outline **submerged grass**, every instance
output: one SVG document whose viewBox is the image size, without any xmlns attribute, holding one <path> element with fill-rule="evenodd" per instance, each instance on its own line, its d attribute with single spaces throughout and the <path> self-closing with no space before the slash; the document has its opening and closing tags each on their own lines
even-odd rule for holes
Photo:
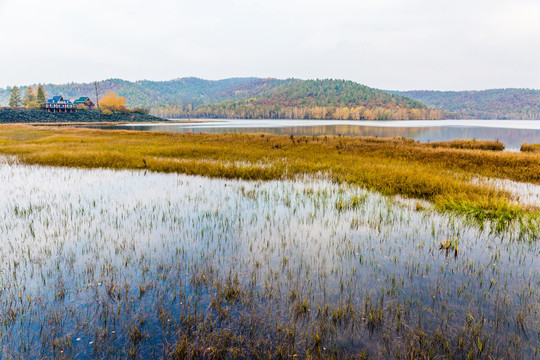
<svg viewBox="0 0 540 360">
<path fill-rule="evenodd" d="M 310 177 L 289 181 L 236 181 L 139 171 L 84 170 L 0 163 L 0 252 L 0 349 L 1 359 L 425 359 L 532 359 L 540 355 L 540 271 L 539 242 L 515 241 L 521 230 L 513 227 L 498 235 L 469 225 L 463 218 L 426 211 L 417 203 L 398 204 L 397 200 L 350 185 Z"/>
<path fill-rule="evenodd" d="M 518 204 L 510 193 L 484 184 L 475 183 L 470 180 L 479 176 L 540 184 L 540 154 L 533 152 L 518 153 L 482 150 L 501 150 L 503 143 L 468 140 L 443 143 L 421 144 L 405 138 L 364 138 L 327 136 L 313 137 L 301 137 L 260 134 L 185 134 L 41 127 L 22 125 L 0 126 L 0 153 L 17 156 L 20 163 L 89 168 L 140 169 L 162 172 L 172 172 L 215 177 L 251 180 L 291 179 L 306 174 L 322 174 L 330 176 L 332 180 L 358 185 L 389 195 L 395 195 L 431 201 L 439 210 L 457 212 L 481 221 L 485 219 L 500 221 L 502 225 L 519 218 L 538 219 L 539 206 Z"/>
</svg>

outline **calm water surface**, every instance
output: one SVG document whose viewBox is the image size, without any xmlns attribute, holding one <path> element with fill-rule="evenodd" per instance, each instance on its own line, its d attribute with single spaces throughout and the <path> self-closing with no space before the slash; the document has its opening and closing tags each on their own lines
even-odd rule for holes
<svg viewBox="0 0 540 360">
<path fill-rule="evenodd" d="M 424 142 L 446 141 L 457 139 L 496 140 L 503 142 L 508 150 L 519 150 L 522 143 L 540 143 L 540 120 L 448 120 L 426 121 L 351 121 L 329 120 L 197 120 L 206 122 L 178 123 L 148 124 L 131 124 L 105 127 L 98 126 L 104 129 L 124 129 L 146 131 L 213 133 L 251 133 L 255 132 L 285 135 L 306 136 L 335 135 L 356 136 L 394 137 L 398 136 L 410 138 Z"/>
</svg>

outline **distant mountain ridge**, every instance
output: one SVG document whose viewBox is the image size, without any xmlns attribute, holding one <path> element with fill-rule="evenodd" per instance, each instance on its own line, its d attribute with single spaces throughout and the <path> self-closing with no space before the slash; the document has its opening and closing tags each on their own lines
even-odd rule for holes
<svg viewBox="0 0 540 360">
<path fill-rule="evenodd" d="M 102 92 L 113 91 L 127 99 L 127 106 L 149 108 L 153 114 L 164 117 L 278 118 L 353 119 L 429 119 L 452 118 L 540 119 L 540 90 L 520 89 L 499 89 L 480 91 L 387 91 L 375 89 L 352 81 L 328 79 L 322 80 L 281 79 L 248 77 L 217 80 L 205 80 L 193 77 L 164 81 L 143 80 L 133 82 L 120 79 L 110 79 L 99 82 Z M 72 99 L 82 96 L 88 96 L 95 100 L 94 86 L 90 83 L 72 83 L 63 85 L 44 84 L 48 97 L 59 94 Z M 0 106 L 8 105 L 9 89 L 0 89 Z M 26 87 L 22 87 L 22 95 Z"/>
<path fill-rule="evenodd" d="M 419 101 L 428 106 L 448 112 L 452 112 L 456 117 L 480 119 L 525 119 L 536 120 L 540 119 L 540 90 L 528 89 L 519 89 L 511 88 L 509 89 L 495 89 L 476 91 L 391 91 L 389 92 L 399 95 L 405 96 Z"/>
</svg>

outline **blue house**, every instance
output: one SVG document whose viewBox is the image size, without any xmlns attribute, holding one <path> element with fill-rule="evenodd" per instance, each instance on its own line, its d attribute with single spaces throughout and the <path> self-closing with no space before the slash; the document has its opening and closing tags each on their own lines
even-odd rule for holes
<svg viewBox="0 0 540 360">
<path fill-rule="evenodd" d="M 48 112 L 65 112 L 63 113 L 72 112 L 77 112 L 77 107 L 69 100 L 64 100 L 63 96 L 55 96 L 51 99 L 47 99 L 43 105 L 43 109 Z"/>
</svg>

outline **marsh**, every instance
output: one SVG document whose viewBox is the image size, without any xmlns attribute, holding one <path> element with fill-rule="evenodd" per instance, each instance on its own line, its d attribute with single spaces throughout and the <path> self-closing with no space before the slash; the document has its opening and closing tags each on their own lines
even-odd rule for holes
<svg viewBox="0 0 540 360">
<path fill-rule="evenodd" d="M 355 185 L 337 184 L 322 177 L 305 176 L 289 180 L 258 181 L 228 180 L 145 171 L 95 169 L 91 170 L 22 165 L 13 160 L 0 164 L 0 256 L 3 262 L 0 283 L 1 343 L 3 358 L 242 358 L 263 357 L 380 358 L 436 356 L 533 358 L 540 348 L 540 261 L 538 241 L 520 238 L 518 227 L 496 232 L 488 224 L 482 229 L 458 215 L 438 213 L 427 203 L 374 193 Z M 455 243 L 455 249 L 440 247 L 447 239 Z"/>
</svg>

